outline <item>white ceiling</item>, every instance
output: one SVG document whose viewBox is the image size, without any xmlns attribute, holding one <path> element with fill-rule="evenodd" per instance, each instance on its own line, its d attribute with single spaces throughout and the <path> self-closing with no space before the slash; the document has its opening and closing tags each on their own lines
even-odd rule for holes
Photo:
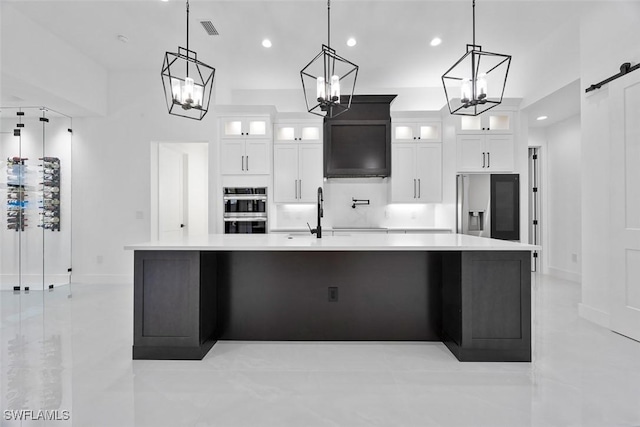
<svg viewBox="0 0 640 427">
<path fill-rule="evenodd" d="M 471 21 L 471 1 L 333 0 L 332 5 L 332 45 L 338 53 L 360 66 L 358 88 L 404 88 L 441 86 L 440 77 L 465 51 L 467 44 L 472 42 Z M 235 89 L 294 89 L 300 86 L 299 72 L 319 51 L 326 38 L 326 0 L 226 0 L 191 0 L 190 48 L 197 51 L 199 60 L 217 68 L 217 74 Z M 157 69 L 159 73 L 165 51 L 175 51 L 186 44 L 185 2 L 176 0 L 165 2 L 158 0 L 101 1 L 95 0 L 57 1 L 2 0 L 110 71 Z M 538 43 L 558 28 L 578 19 L 585 1 L 492 1 L 478 0 L 476 7 L 477 28 L 476 41 L 486 50 L 513 55 L 512 73 L 518 73 L 519 60 Z M 209 18 L 221 35 L 208 37 L 198 22 Z M 507 86 L 506 96 L 521 97 L 520 89 Z M 430 47 L 429 42 L 435 35 L 443 39 L 441 46 Z M 274 43 L 272 48 L 264 49 L 260 43 L 266 36 Z M 348 37 L 355 37 L 359 43 L 350 49 L 345 43 Z M 119 42 L 117 35 L 127 36 L 128 43 Z"/>
</svg>

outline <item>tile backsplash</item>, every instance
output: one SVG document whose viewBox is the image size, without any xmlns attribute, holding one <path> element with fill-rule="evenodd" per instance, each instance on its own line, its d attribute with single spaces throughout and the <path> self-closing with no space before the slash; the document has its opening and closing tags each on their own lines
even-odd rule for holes
<svg viewBox="0 0 640 427">
<path fill-rule="evenodd" d="M 379 227 L 394 228 L 412 228 L 442 226 L 435 221 L 442 209 L 441 204 L 389 204 L 389 180 L 380 178 L 355 178 L 351 179 L 333 179 L 325 180 L 323 187 L 324 197 L 324 217 L 322 221 L 323 227 L 344 228 L 375 228 Z M 307 221 L 313 229 L 316 223 L 316 203 L 312 204 L 283 204 L 275 205 L 271 212 L 271 228 L 305 228 Z M 353 207 L 353 198 L 369 200 L 371 204 Z"/>
</svg>

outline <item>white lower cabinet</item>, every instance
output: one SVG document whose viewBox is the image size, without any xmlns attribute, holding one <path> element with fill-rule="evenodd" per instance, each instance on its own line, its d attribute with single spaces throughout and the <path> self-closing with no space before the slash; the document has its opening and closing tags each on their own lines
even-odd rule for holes
<svg viewBox="0 0 640 427">
<path fill-rule="evenodd" d="M 438 143 L 397 143 L 392 145 L 391 203 L 429 203 L 442 201 L 442 145 Z"/>
<path fill-rule="evenodd" d="M 317 189 L 322 186 L 323 180 L 322 164 L 323 158 L 323 147 L 321 143 L 283 143 L 274 145 L 274 203 L 311 203 L 317 200 Z"/>
<path fill-rule="evenodd" d="M 459 172 L 511 172 L 514 168 L 514 142 L 513 135 L 506 134 L 502 135 L 470 134 L 468 135 L 458 135 L 457 140 L 457 167 Z"/>
</svg>

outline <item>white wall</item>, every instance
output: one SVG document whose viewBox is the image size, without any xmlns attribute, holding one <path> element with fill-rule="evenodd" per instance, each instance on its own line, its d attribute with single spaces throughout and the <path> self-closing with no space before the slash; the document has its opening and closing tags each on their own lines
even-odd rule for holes
<svg viewBox="0 0 640 427">
<path fill-rule="evenodd" d="M 609 323 L 610 266 L 609 257 L 609 230 L 610 218 L 608 198 L 610 185 L 609 120 L 609 107 L 607 86 L 585 95 L 584 89 L 618 72 L 622 62 L 640 63 L 640 45 L 638 41 L 637 32 L 640 25 L 640 2 L 610 2 L 609 4 L 595 8 L 583 16 L 581 23 L 581 44 L 580 61 L 582 94 L 581 109 L 582 137 L 582 292 L 582 301 L 579 308 L 582 316 L 602 325 L 608 327 Z"/>
<path fill-rule="evenodd" d="M 548 220 L 546 224 L 546 232 L 548 239 L 545 244 L 549 273 L 558 277 L 579 282 L 581 278 L 581 238 L 582 234 L 581 221 L 582 210 L 581 201 L 581 139 L 580 118 L 578 115 L 546 128 L 547 152 L 546 160 L 548 173 L 547 180 L 543 188 L 546 193 Z"/>
<path fill-rule="evenodd" d="M 150 239 L 150 172 L 151 142 L 171 142 L 180 141 L 203 142 L 209 144 L 209 171 L 215 171 L 217 166 L 217 149 L 212 149 L 217 133 L 217 122 L 212 111 L 201 122 L 169 115 L 166 110 L 161 81 L 157 72 L 111 73 L 109 81 L 109 114 L 103 118 L 83 118 L 74 120 L 74 237 L 74 281 L 85 283 L 132 282 L 133 254 L 123 248 L 127 244 L 146 241 Z M 217 198 L 209 197 L 209 212 L 216 212 Z M 210 191 L 215 188 L 216 173 L 211 172 L 208 184 Z M 215 230 L 215 221 L 210 217 L 209 230 Z"/>
<path fill-rule="evenodd" d="M 22 98 L 30 105 L 44 105 L 72 116 L 87 115 L 102 115 L 106 113 L 107 103 L 107 70 L 25 16 L 6 2 L 0 2 L 2 33 L 12 37 L 2 37 L 0 41 L 0 49 L 2 60 L 1 77 L 2 95 Z"/>
<path fill-rule="evenodd" d="M 527 106 L 547 96 L 579 78 L 580 74 L 579 28 L 578 21 L 568 23 L 547 36 L 539 45 L 529 51 L 514 53 L 514 61 L 519 61 L 521 66 L 514 72 L 509 75 L 509 85 L 521 87 L 524 94 L 522 108 Z"/>
</svg>

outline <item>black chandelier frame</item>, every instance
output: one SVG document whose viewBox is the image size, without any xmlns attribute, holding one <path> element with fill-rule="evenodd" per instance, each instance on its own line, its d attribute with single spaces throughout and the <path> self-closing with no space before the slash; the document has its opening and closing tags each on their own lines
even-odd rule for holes
<svg viewBox="0 0 640 427">
<path fill-rule="evenodd" d="M 356 85 L 359 66 L 336 53 L 335 49 L 330 47 L 331 29 L 330 0 L 327 0 L 327 14 L 328 18 L 327 33 L 327 45 L 323 44 L 321 50 L 300 72 L 307 111 L 316 115 L 329 118 L 334 118 L 350 109 Z M 309 102 L 310 98 L 307 92 L 309 90 L 316 90 L 307 87 L 305 83 L 305 77 L 311 79 L 315 84 L 319 76 L 313 75 L 310 70 L 315 65 L 317 61 L 322 61 L 323 78 L 326 86 L 331 81 L 331 77 L 335 74 L 336 68 L 345 68 L 346 73 L 339 76 L 339 82 L 346 81 L 347 77 L 353 75 L 353 82 L 347 95 L 342 95 L 338 98 L 332 97 L 329 91 L 325 91 L 325 99 L 315 98 L 315 102 Z"/>
<path fill-rule="evenodd" d="M 476 44 L 475 29 L 475 0 L 472 1 L 473 18 L 473 23 L 472 27 L 473 35 L 473 43 L 466 45 L 467 52 L 451 67 L 442 75 L 442 82 L 444 89 L 450 114 L 455 115 L 476 116 L 497 106 L 502 103 L 511 61 L 511 55 L 501 54 L 482 50 L 482 46 Z M 493 71 L 497 69 L 506 63 L 506 69 L 499 98 L 489 99 L 487 95 L 483 95 L 477 96 L 476 90 L 478 77 L 480 73 L 481 65 L 483 57 L 486 63 L 490 58 L 498 63 L 483 73 L 488 76 Z M 447 88 L 447 81 L 461 81 L 467 78 L 458 76 L 454 71 L 461 63 L 470 58 L 471 66 L 471 74 L 469 79 L 471 84 L 471 98 L 467 100 L 460 100 L 460 105 L 452 109 L 452 103 L 456 98 L 450 98 L 450 94 Z"/>
<path fill-rule="evenodd" d="M 186 48 L 178 46 L 178 52 L 166 52 L 163 63 L 161 74 L 166 101 L 169 114 L 201 121 L 208 111 L 213 90 L 213 85 L 216 69 L 198 60 L 196 52 L 189 49 L 189 0 L 186 3 L 187 28 Z M 202 86 L 202 105 L 194 105 L 184 104 L 174 98 L 172 87 L 174 82 L 179 82 L 183 85 L 188 77 L 194 79 L 194 85 Z M 185 74 L 174 72 L 175 68 L 185 66 Z"/>
</svg>

